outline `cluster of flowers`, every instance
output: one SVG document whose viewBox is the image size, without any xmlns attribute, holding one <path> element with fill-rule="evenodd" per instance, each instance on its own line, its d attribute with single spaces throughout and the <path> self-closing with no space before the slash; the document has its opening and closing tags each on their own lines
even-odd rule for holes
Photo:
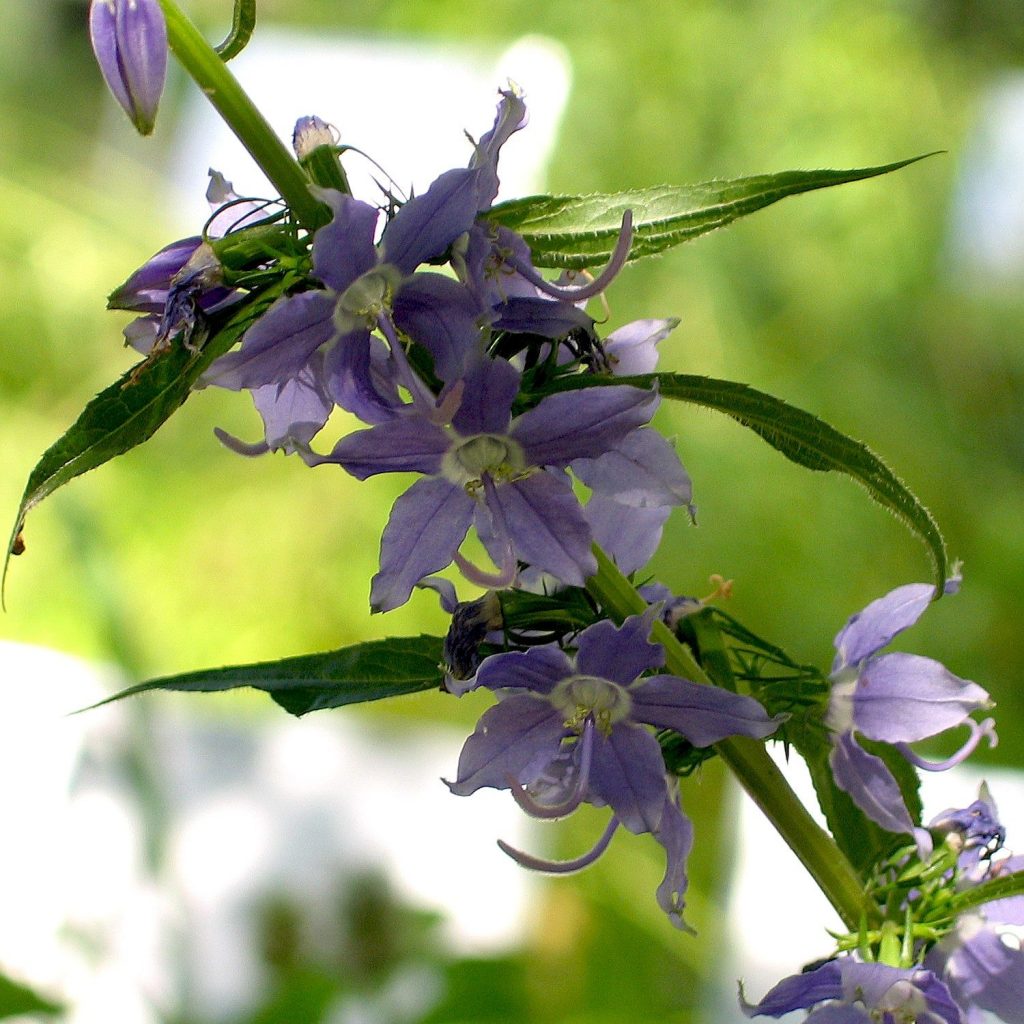
<svg viewBox="0 0 1024 1024">
<path fill-rule="evenodd" d="M 469 166 L 443 173 L 426 192 L 401 204 L 376 236 L 381 210 L 336 189 L 315 189 L 334 216 L 312 236 L 308 271 L 245 332 L 240 348 L 214 361 L 203 382 L 250 392 L 266 426 L 264 439 L 250 445 L 222 433 L 223 442 L 248 456 L 278 450 L 299 455 L 308 465 L 337 464 L 360 479 L 388 471 L 423 474 L 397 501 L 382 537 L 380 567 L 371 584 L 371 607 L 382 612 L 405 603 L 416 586 L 435 586 L 459 620 L 453 587 L 431 576 L 454 561 L 470 581 L 492 588 L 580 588 L 596 572 L 595 541 L 629 574 L 643 567 L 655 549 L 670 508 L 691 503 L 691 484 L 671 445 L 648 425 L 659 401 L 656 390 L 613 383 L 617 374 L 650 372 L 673 321 L 644 319 L 620 328 L 602 341 L 584 305 L 606 287 L 628 257 L 631 230 L 627 213 L 613 260 L 596 279 L 547 281 L 534 269 L 524 239 L 484 218 L 498 190 L 499 149 L 526 121 L 525 105 L 515 90 L 505 90 L 492 128 L 476 143 Z M 750 697 L 659 673 L 665 651 L 649 637 L 655 613 L 678 619 L 678 606 L 655 588 L 651 611 L 619 626 L 600 620 L 567 639 L 486 657 L 470 681 L 450 680 L 453 692 L 486 686 L 501 697 L 466 744 L 451 791 L 464 796 L 482 787 L 510 788 L 525 811 L 541 819 L 565 816 L 583 801 L 612 807 L 611 823 L 593 850 L 579 860 L 558 865 L 509 850 L 523 864 L 564 872 L 589 864 L 606 846 L 617 825 L 654 835 L 667 851 L 668 868 L 658 899 L 679 925 L 691 833 L 654 736 L 645 726 L 677 734 L 699 749 L 736 735 L 766 738 L 785 720 Z M 830 699 L 821 713 L 832 737 L 834 778 L 872 820 L 891 832 L 915 834 L 923 857 L 930 851 L 930 833 L 915 826 L 887 764 L 855 737 L 892 744 L 919 768 L 942 769 L 962 760 L 993 727 L 967 717 L 989 704 L 987 693 L 927 658 L 879 651 L 920 616 L 935 595 L 930 585 L 901 586 L 855 615 L 837 636 Z M 240 298 L 225 282 L 210 245 L 197 236 L 163 249 L 114 293 L 111 304 L 143 313 L 125 332 L 144 351 Z M 262 223 L 263 207 L 240 201 L 217 175 L 208 196 L 217 211 L 207 236 Z M 972 736 L 957 755 L 936 766 L 922 760 L 907 745 L 965 722 Z M 369 424 L 320 454 L 310 445 L 337 405 Z M 295 130 L 299 158 L 334 140 L 324 122 L 306 117 Z M 498 569 L 489 572 L 472 564 L 459 550 L 472 526 Z M 543 394 L 547 381 L 589 375 L 596 386 Z M 593 493 L 581 506 L 569 471 Z"/>
<path fill-rule="evenodd" d="M 465 796 L 485 787 L 508 789 L 523 811 L 539 820 L 565 817 L 584 803 L 611 809 L 609 823 L 594 847 L 576 860 L 552 863 L 500 844 L 523 866 L 554 872 L 576 871 L 599 858 L 619 826 L 655 837 L 668 862 L 656 899 L 674 924 L 682 928 L 693 829 L 678 799 L 681 768 L 666 753 L 678 741 L 697 756 L 729 737 L 784 737 L 793 696 L 760 687 L 755 675 L 745 693 L 664 673 L 666 651 L 651 635 L 656 619 L 683 635 L 687 617 L 704 605 L 650 584 L 647 610 L 616 623 L 583 589 L 599 569 L 595 544 L 628 576 L 649 562 L 672 507 L 691 507 L 691 483 L 671 444 L 649 426 L 660 400 L 653 377 L 636 387 L 615 378 L 651 373 L 674 320 L 637 320 L 601 338 L 585 305 L 605 291 L 629 257 L 633 231 L 627 210 L 612 257 L 599 275 L 565 273 L 553 282 L 540 275 L 524 239 L 488 215 L 497 194 L 499 150 L 527 121 L 523 98 L 511 88 L 502 92 L 494 124 L 474 145 L 468 165 L 445 172 L 421 195 L 371 205 L 348 194 L 331 128 L 314 116 L 299 121 L 293 143 L 300 164 L 327 151 L 338 166 L 333 181 L 309 187 L 330 218 L 308 236 L 289 223 L 288 210 L 239 198 L 218 174 L 208 194 L 215 211 L 203 235 L 174 242 L 153 257 L 111 296 L 110 306 L 141 314 L 125 331 L 129 344 L 147 354 L 178 344 L 201 346 L 205 326 L 226 311 L 253 309 L 239 348 L 215 359 L 198 383 L 250 392 L 264 425 L 264 438 L 249 444 L 220 431 L 222 442 L 245 456 L 282 450 L 313 466 L 336 464 L 359 479 L 391 471 L 422 474 L 396 502 L 384 532 L 369 601 L 375 612 L 398 608 L 418 586 L 435 588 L 454 619 L 447 646 L 452 693 L 485 687 L 498 697 L 464 745 L 451 791 Z M 944 770 L 964 760 L 984 738 L 995 744 L 993 720 L 969 717 L 991 705 L 986 691 L 925 657 L 882 650 L 916 621 L 937 594 L 932 585 L 911 583 L 871 603 L 839 630 L 831 675 L 803 713 L 828 735 L 832 778 L 871 823 L 914 840 L 903 860 L 939 869 L 939 889 L 946 894 L 1017 870 L 1019 857 L 995 858 L 1004 836 L 987 793 L 967 810 L 946 812 L 919 828 L 892 766 L 893 750 L 917 769 Z M 869 941 L 777 986 L 747 1014 L 776 1016 L 800 1008 L 821 1022 L 976 1021 L 981 1009 L 1019 1020 L 1024 986 L 1020 951 L 1003 944 L 996 925 L 1024 922 L 1024 897 L 1013 897 L 916 937 L 907 929 L 898 959 Z M 90 11 L 94 46 L 111 88 L 141 131 L 150 129 L 163 83 L 166 37 L 158 3 L 95 0 Z M 505 595 L 532 593 L 586 610 L 569 628 L 510 630 Z M 235 240 L 281 225 L 284 255 L 263 248 L 240 276 L 225 257 Z M 962 725 L 971 733 L 959 751 L 941 763 L 926 762 L 909 745 Z M 312 446 L 336 407 L 366 424 L 323 453 Z M 480 601 L 460 605 L 451 582 L 432 575 L 452 565 L 489 593 Z M 481 569 L 460 551 L 472 528 L 494 566 Z M 904 893 L 903 908 L 923 921 L 922 889 Z"/>
<path fill-rule="evenodd" d="M 780 982 L 757 1005 L 740 998 L 746 1016 L 781 1016 L 800 1009 L 810 1009 L 808 1020 L 831 1024 L 868 1024 L 879 1020 L 887 1024 L 981 1024 L 989 1012 L 1010 1023 L 1024 1019 L 1024 956 L 1017 927 L 1024 925 L 1024 895 L 997 899 L 943 921 L 943 897 L 1003 878 L 1024 868 L 1024 856 L 1010 854 L 1004 849 L 1005 833 L 987 786 L 983 785 L 978 799 L 965 808 L 949 808 L 930 821 L 930 832 L 942 839 L 942 847 L 913 871 L 906 870 L 910 855 L 897 859 L 891 875 L 900 875 L 911 885 L 900 904 L 908 919 L 919 923 L 901 941 L 906 967 L 865 958 L 864 950 L 840 955 Z M 929 875 L 938 883 L 930 888 Z"/>
</svg>

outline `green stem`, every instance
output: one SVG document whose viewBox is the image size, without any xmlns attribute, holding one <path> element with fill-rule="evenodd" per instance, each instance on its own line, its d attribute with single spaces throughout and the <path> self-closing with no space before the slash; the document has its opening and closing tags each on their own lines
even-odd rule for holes
<svg viewBox="0 0 1024 1024">
<path fill-rule="evenodd" d="M 866 915 L 869 920 L 878 920 L 878 907 L 864 894 L 863 885 L 850 863 L 829 835 L 812 818 L 762 744 L 750 738 L 736 736 L 715 744 L 715 749 L 730 768 L 748 794 L 765 814 L 806 868 L 849 929 L 855 930 Z M 587 581 L 587 590 L 607 612 L 620 621 L 630 615 L 643 613 L 648 604 L 609 558 L 595 545 L 594 552 L 598 562 L 598 573 Z M 663 622 L 655 621 L 651 637 L 664 646 L 667 666 L 672 673 L 695 682 L 713 685 L 689 651 Z"/>
<path fill-rule="evenodd" d="M 311 231 L 329 221 L 330 211 L 309 192 L 309 179 L 213 48 L 173 0 L 160 0 L 166 19 L 169 45 L 183 66 L 270 180 L 301 225 Z"/>
</svg>

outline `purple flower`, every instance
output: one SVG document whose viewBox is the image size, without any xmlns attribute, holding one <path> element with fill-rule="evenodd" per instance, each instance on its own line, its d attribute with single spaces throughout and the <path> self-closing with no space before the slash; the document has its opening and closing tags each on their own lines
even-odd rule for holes
<svg viewBox="0 0 1024 1024">
<path fill-rule="evenodd" d="M 903 969 L 879 963 L 864 963 L 849 957 L 841 957 L 827 962 L 816 969 L 788 977 L 776 985 L 758 1004 L 750 1004 L 740 995 L 741 1006 L 746 1016 L 766 1015 L 777 1018 L 799 1009 L 809 1009 L 807 1024 L 957 1024 L 961 1024 L 961 1014 L 948 989 L 931 971 L 919 967 Z"/>
<path fill-rule="evenodd" d="M 678 318 L 667 319 L 644 319 L 631 322 L 615 330 L 604 339 L 603 348 L 612 373 L 618 376 L 627 376 L 655 372 L 658 360 L 657 346 L 679 323 Z"/>
<path fill-rule="evenodd" d="M 925 964 L 945 981 L 969 1024 L 980 1024 L 984 1017 L 982 1011 L 990 1011 L 1008 1022 L 1024 1020 L 1024 955 L 1018 937 L 1002 934 L 1006 926 L 1024 926 L 1024 896 L 1018 895 L 988 902 L 957 919 L 954 930 L 929 952 Z M 983 784 L 978 799 L 966 808 L 952 808 L 942 812 L 930 823 L 930 827 L 946 834 L 948 843 L 954 835 L 960 848 L 957 864 L 957 888 L 966 888 L 1024 870 L 1024 856 L 1012 855 L 996 860 L 1006 836 L 987 785 Z"/>
<path fill-rule="evenodd" d="M 469 168 L 444 172 L 425 193 L 406 202 L 386 226 L 377 245 L 374 240 L 379 212 L 370 205 L 330 189 L 317 189 L 317 195 L 335 211 L 331 222 L 317 232 L 312 245 L 312 273 L 325 287 L 281 298 L 245 336 L 240 349 L 219 359 L 205 376 L 208 381 L 233 389 L 281 385 L 303 369 L 316 351 L 324 354 L 325 389 L 339 405 L 371 424 L 395 417 L 399 404 L 395 384 L 410 385 L 399 348 L 398 331 L 422 345 L 433 357 L 435 374 L 446 382 L 457 379 L 467 369 L 467 360 L 482 349 L 481 326 L 488 314 L 474 291 L 445 275 L 416 271 L 420 265 L 445 255 L 455 242 L 470 231 L 479 212 L 488 208 L 497 191 L 497 162 L 502 143 L 525 122 L 525 107 L 517 93 L 503 90 L 494 125 L 477 144 Z M 385 367 L 375 353 L 373 330 L 380 330 L 390 346 L 391 360 Z"/>
<path fill-rule="evenodd" d="M 581 632 L 574 658 L 553 644 L 486 658 L 477 672 L 476 684 L 499 692 L 500 702 L 486 711 L 462 751 L 452 793 L 465 796 L 483 787 L 510 789 L 521 807 L 536 818 L 562 818 L 584 802 L 611 807 L 612 818 L 593 850 L 575 861 L 560 863 L 543 861 L 501 844 L 504 850 L 525 866 L 562 874 L 591 864 L 605 849 L 619 823 L 635 834 L 650 833 L 665 847 L 669 864 L 657 898 L 676 925 L 682 926 L 683 895 L 686 887 L 685 863 L 692 841 L 692 826 L 680 810 L 673 785 L 668 787 L 659 741 L 645 726 L 676 731 L 697 746 L 709 746 L 732 734 L 764 738 L 779 725 L 754 699 L 670 675 L 642 676 L 664 664 L 664 648 L 648 640 L 654 609 L 641 616 L 629 617 L 620 628 L 605 620 Z"/>
<path fill-rule="evenodd" d="M 936 590 L 929 584 L 900 586 L 853 616 L 836 636 L 830 702 L 825 722 L 833 730 L 833 748 L 830 760 L 836 785 L 845 790 L 870 819 L 889 831 L 914 834 L 923 857 L 931 850 L 931 838 L 925 830 L 915 827 L 895 779 L 881 758 L 868 753 L 855 739 L 858 733 L 872 740 L 891 743 L 907 760 L 921 769 L 940 771 L 962 762 L 985 736 L 995 744 L 994 721 L 989 718 L 979 724 L 968 717 L 973 711 L 993 706 L 987 693 L 978 684 L 960 679 L 935 660 L 904 653 L 877 653 L 899 633 L 915 623 L 929 605 Z M 970 729 L 970 737 L 956 754 L 940 763 L 925 761 L 908 744 L 934 736 L 961 723 Z M 959 579 L 947 583 L 947 591 L 957 589 Z"/>
<path fill-rule="evenodd" d="M 373 374 L 371 330 L 381 329 L 391 346 L 391 379 L 398 380 L 403 372 L 396 329 L 420 342 L 433 356 L 437 373 L 444 379 L 458 375 L 468 352 L 478 345 L 480 309 L 468 291 L 452 279 L 435 273 L 413 273 L 420 264 L 443 254 L 453 240 L 468 229 L 476 213 L 475 173 L 456 169 L 440 176 L 426 193 L 407 202 L 385 228 L 378 246 L 374 242 L 378 212 L 374 207 L 333 190 L 316 189 L 318 196 L 334 210 L 333 220 L 315 234 L 312 249 L 312 271 L 325 287 L 281 298 L 245 335 L 240 349 L 218 359 L 207 373 L 205 380 L 233 389 L 280 385 L 299 373 L 317 352 L 324 352 L 327 389 L 337 403 L 372 424 L 392 417 L 399 403 L 391 385 L 382 392 Z"/>
<path fill-rule="evenodd" d="M 655 392 L 618 385 L 552 395 L 513 420 L 510 409 L 519 389 L 520 375 L 506 360 L 483 358 L 447 395 L 440 408 L 429 405 L 406 407 L 405 414 L 341 439 L 329 456 L 309 456 L 307 462 L 335 462 L 360 479 L 384 472 L 418 472 L 426 475 L 397 500 L 382 538 L 380 570 L 371 586 L 371 606 L 386 611 L 404 603 L 419 580 L 455 561 L 470 578 L 487 586 L 509 586 L 519 560 L 578 587 L 597 570 L 591 548 L 592 534 L 564 468 L 578 459 L 595 459 L 648 422 L 659 401 Z M 483 575 L 457 553 L 472 524 L 501 572 L 498 577 Z M 454 399 L 459 402 L 453 414 L 442 411 Z"/>
<path fill-rule="evenodd" d="M 989 857 L 1003 847 L 1005 840 L 1005 829 L 999 821 L 997 810 L 986 783 L 982 783 L 978 799 L 965 808 L 950 808 L 935 816 L 929 824 L 929 829 L 947 836 L 955 836 L 960 850 L 957 863 L 958 870 L 971 876 L 978 872 L 976 881 L 981 881 L 989 869 Z"/>
<path fill-rule="evenodd" d="M 1017 938 L 1008 936 L 1013 945 L 1004 942 L 995 922 L 980 914 L 967 914 L 958 918 L 954 931 L 930 951 L 925 963 L 936 973 L 941 976 L 961 1009 L 968 1024 L 980 1024 L 988 1018 L 983 1011 L 993 1013 L 1006 1022 L 1024 1021 L 1024 956 Z"/>
<path fill-rule="evenodd" d="M 165 81 L 168 49 L 166 23 L 158 0 L 92 0 L 89 14 L 91 42 L 98 64 L 110 90 L 128 115 L 140 134 L 147 135 L 152 132 Z"/>
</svg>

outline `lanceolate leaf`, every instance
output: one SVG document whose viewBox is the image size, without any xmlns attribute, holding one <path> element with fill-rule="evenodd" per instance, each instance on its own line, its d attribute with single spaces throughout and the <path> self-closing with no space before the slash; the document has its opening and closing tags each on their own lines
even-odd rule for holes
<svg viewBox="0 0 1024 1024">
<path fill-rule="evenodd" d="M 756 433 L 793 462 L 815 471 L 838 471 L 846 474 L 862 485 L 872 498 L 891 512 L 925 543 L 931 558 L 938 595 L 942 594 L 947 572 L 947 556 L 942 535 L 931 513 L 874 452 L 861 442 L 851 439 L 820 419 L 781 400 L 740 383 L 693 375 L 661 373 L 611 379 L 590 374 L 560 378 L 545 387 L 547 392 L 612 383 L 649 387 L 656 383 L 663 397 L 718 410 Z"/>
<path fill-rule="evenodd" d="M 313 711 L 419 692 L 438 688 L 442 682 L 443 638 L 422 635 L 417 637 L 398 637 L 364 643 L 335 651 L 287 658 L 280 661 L 204 670 L 147 681 L 128 688 L 100 703 L 104 704 L 136 694 L 155 690 L 197 692 L 217 692 L 246 687 L 263 690 L 289 713 L 300 715 Z"/>
<path fill-rule="evenodd" d="M 727 180 L 716 180 L 688 186 L 666 186 L 587 196 L 533 196 L 497 204 L 485 215 L 491 222 L 516 230 L 529 245 L 536 267 L 581 269 L 606 263 L 613 251 L 625 210 L 633 211 L 634 236 L 629 259 L 656 254 L 743 217 L 789 196 L 889 173 L 934 154 L 926 154 L 893 163 L 859 169 L 791 171 Z"/>
<path fill-rule="evenodd" d="M 18 511 L 7 554 L 8 559 L 17 542 L 28 512 L 59 487 L 143 443 L 184 403 L 197 379 L 213 360 L 235 344 L 256 316 L 261 314 L 277 294 L 278 289 L 271 289 L 233 314 L 209 339 L 193 336 L 188 346 L 176 337 L 169 347 L 138 364 L 117 381 L 90 401 L 72 427 L 45 452 L 29 477 Z"/>
</svg>

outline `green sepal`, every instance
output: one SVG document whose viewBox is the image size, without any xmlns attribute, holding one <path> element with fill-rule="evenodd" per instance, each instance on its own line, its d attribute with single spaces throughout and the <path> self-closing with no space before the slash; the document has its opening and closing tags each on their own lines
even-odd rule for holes
<svg viewBox="0 0 1024 1024">
<path fill-rule="evenodd" d="M 557 378 L 544 386 L 542 394 L 593 386 L 623 384 L 646 388 L 657 386 L 662 397 L 716 410 L 725 414 L 754 432 L 790 460 L 810 470 L 842 472 L 863 486 L 871 498 L 888 510 L 925 543 L 932 563 L 937 597 L 942 595 L 948 569 L 948 559 L 942 535 L 931 513 L 884 462 L 866 445 L 847 436 L 817 417 L 774 397 L 741 383 L 700 376 L 669 373 L 657 373 L 617 378 L 582 374 Z"/>
<path fill-rule="evenodd" d="M 586 196 L 533 196 L 500 203 L 483 215 L 494 224 L 511 228 L 527 241 L 536 267 L 580 269 L 607 263 L 617 242 L 625 210 L 632 210 L 634 233 L 629 260 L 656 254 L 725 225 L 789 196 L 886 174 L 935 154 L 930 153 L 879 166 L 844 170 L 797 170 L 726 180 L 715 180 L 688 186 L 665 186 Z"/>
<path fill-rule="evenodd" d="M 227 38 L 220 44 L 214 48 L 218 55 L 225 63 L 241 53 L 248 44 L 254 31 L 256 22 L 256 0 L 235 0 L 231 30 Z"/>
<path fill-rule="evenodd" d="M 338 147 L 325 145 L 316 147 L 308 156 L 300 159 L 300 164 L 305 170 L 314 184 L 321 187 L 334 189 L 346 195 L 351 195 L 351 188 L 346 174 L 341 164 Z"/>
<path fill-rule="evenodd" d="M 16 549 L 27 513 L 61 486 L 145 442 L 186 401 L 195 382 L 215 358 L 227 352 L 288 284 L 283 280 L 208 329 L 194 332 L 188 340 L 176 335 L 167 347 L 150 355 L 89 402 L 73 426 L 44 453 L 30 475 L 20 503 L 8 546 L 3 575 L 5 581 L 11 553 Z"/>
<path fill-rule="evenodd" d="M 312 711 L 377 700 L 440 688 L 442 681 L 443 638 L 421 635 L 416 637 L 397 637 L 367 642 L 329 652 L 298 656 L 270 662 L 202 670 L 146 681 L 127 688 L 93 706 L 98 706 L 148 691 L 219 692 L 246 687 L 265 691 L 290 714 L 300 716 Z"/>
</svg>

